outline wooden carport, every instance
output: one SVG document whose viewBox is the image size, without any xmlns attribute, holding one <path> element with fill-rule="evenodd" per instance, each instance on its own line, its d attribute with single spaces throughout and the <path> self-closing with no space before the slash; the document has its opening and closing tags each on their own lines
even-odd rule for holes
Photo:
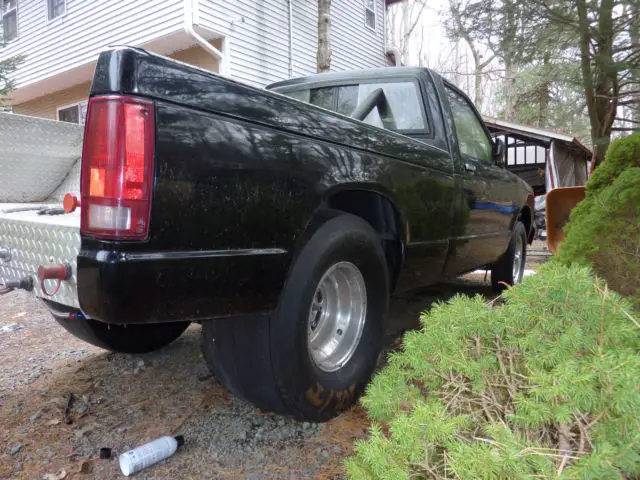
<svg viewBox="0 0 640 480">
<path fill-rule="evenodd" d="M 580 186 L 586 184 L 592 152 L 574 136 L 536 127 L 485 117 L 485 122 L 493 137 L 501 138 L 506 144 L 506 168 L 521 177 L 531 185 L 536 195 L 541 195 L 556 187 Z"/>
</svg>

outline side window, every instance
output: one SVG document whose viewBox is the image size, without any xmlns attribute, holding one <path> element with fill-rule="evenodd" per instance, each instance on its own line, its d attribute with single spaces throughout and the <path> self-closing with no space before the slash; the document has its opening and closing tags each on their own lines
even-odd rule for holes
<svg viewBox="0 0 640 480">
<path fill-rule="evenodd" d="M 86 119 L 87 107 L 87 101 L 83 101 L 76 104 L 68 105 L 57 109 L 57 117 L 58 121 L 80 124 L 84 124 Z"/>
<path fill-rule="evenodd" d="M 66 0 L 47 0 L 47 10 L 48 20 L 52 20 L 61 16 L 66 13 Z"/>
<path fill-rule="evenodd" d="M 297 90 L 299 91 L 294 91 L 286 92 L 285 94 L 290 97 L 295 99 L 306 103 L 310 103 L 310 90 Z"/>
<path fill-rule="evenodd" d="M 314 105 L 333 111 L 349 116 L 353 113 L 357 105 L 358 99 L 358 85 L 344 86 L 326 87 L 311 89 L 308 96 L 308 102 Z M 302 98 L 292 95 L 294 97 L 304 101 Z"/>
<path fill-rule="evenodd" d="M 375 31 L 376 29 L 376 4 L 375 0 L 364 0 L 365 8 L 365 25 L 369 28 Z"/>
<path fill-rule="evenodd" d="M 328 87 L 326 88 L 322 88 L 312 89 L 310 92 L 310 98 L 309 102 L 312 104 L 326 109 L 335 111 L 334 102 L 335 104 L 335 98 L 338 90 L 334 87 Z"/>
<path fill-rule="evenodd" d="M 350 117 L 355 110 L 358 104 L 358 91 L 359 89 L 357 85 L 351 85 L 349 86 L 342 86 L 339 88 L 337 102 L 337 107 L 336 111 L 342 114 Z"/>
<path fill-rule="evenodd" d="M 385 109 L 375 108 L 369 113 L 363 122 L 382 128 L 389 128 L 405 134 L 428 134 L 430 130 L 423 108 L 423 104 L 418 85 L 412 81 L 401 81 L 392 83 L 366 83 L 358 85 L 342 85 L 284 92 L 288 96 L 348 116 L 352 115 L 358 106 L 377 90 L 382 90 L 387 103 Z"/>
<path fill-rule="evenodd" d="M 381 127 L 385 123 L 381 120 L 393 120 L 389 123 L 395 123 L 397 131 L 404 133 L 428 133 L 429 129 L 424 117 L 422 106 L 422 100 L 420 96 L 417 84 L 410 81 L 405 82 L 385 83 L 375 83 L 361 84 L 359 90 L 358 99 L 358 103 L 363 101 L 373 92 L 378 89 L 382 89 L 385 95 L 389 107 L 388 111 L 389 119 L 381 119 L 382 112 L 377 111 L 377 109 L 373 110 L 364 121 L 371 124 Z"/>
<path fill-rule="evenodd" d="M 492 147 L 491 142 L 477 116 L 467 100 L 452 89 L 446 86 L 446 91 L 452 112 L 461 155 L 474 158 L 488 164 L 492 164 Z"/>
<path fill-rule="evenodd" d="M 3 38 L 4 42 L 7 42 L 17 38 L 18 34 L 17 17 L 17 0 L 0 0 L 0 4 L 2 16 L 3 34 Z"/>
</svg>

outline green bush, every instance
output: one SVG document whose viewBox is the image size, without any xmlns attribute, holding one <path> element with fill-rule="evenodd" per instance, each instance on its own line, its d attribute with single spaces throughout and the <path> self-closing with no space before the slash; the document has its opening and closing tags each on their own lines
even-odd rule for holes
<svg viewBox="0 0 640 480">
<path fill-rule="evenodd" d="M 582 478 L 587 479 L 632 478 L 640 476 L 640 325 L 630 312 L 630 305 L 601 282 L 595 281 L 589 268 L 578 266 L 567 267 L 554 263 L 543 266 L 535 276 L 505 293 L 503 304 L 491 307 L 481 297 L 469 298 L 459 296 L 421 316 L 422 330 L 406 333 L 401 350 L 391 355 L 389 363 L 374 379 L 362 401 L 373 421 L 370 438 L 357 444 L 355 456 L 347 460 L 346 467 L 351 479 L 405 479 L 558 478 Z"/>
<path fill-rule="evenodd" d="M 635 134 L 613 142 L 602 165 L 597 168 L 587 184 L 585 200 L 578 204 L 571 213 L 570 221 L 565 228 L 565 239 L 555 260 L 567 265 L 575 263 L 592 266 L 595 272 L 606 280 L 612 289 L 631 298 L 636 307 L 640 309 L 640 134 Z"/>
<path fill-rule="evenodd" d="M 626 137 L 613 141 L 607 151 L 605 161 L 595 169 L 591 177 L 587 183 L 587 196 L 596 194 L 603 188 L 610 186 L 619 175 L 626 169 L 636 167 L 640 168 L 640 133 L 635 133 Z"/>
</svg>

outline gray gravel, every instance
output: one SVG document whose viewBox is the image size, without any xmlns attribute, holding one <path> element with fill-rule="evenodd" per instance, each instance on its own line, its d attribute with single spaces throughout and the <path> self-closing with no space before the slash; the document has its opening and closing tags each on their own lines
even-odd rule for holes
<svg viewBox="0 0 640 480">
<path fill-rule="evenodd" d="M 331 462 L 340 465 L 343 459 L 323 434 L 328 427 L 263 413 L 225 391 L 209 373 L 200 351 L 200 326 L 194 325 L 178 340 L 166 348 L 150 354 L 126 355 L 107 352 L 77 340 L 56 323 L 38 301 L 23 292 L 14 292 L 0 298 L 0 328 L 19 323 L 23 328 L 9 327 L 0 337 L 0 443 L 6 447 L 0 453 L 0 478 L 18 477 L 39 479 L 64 469 L 69 472 L 84 470 L 88 478 L 103 479 L 121 478 L 116 455 L 163 435 L 184 434 L 187 443 L 172 458 L 136 475 L 137 479 L 180 478 L 316 478 L 320 470 Z M 69 393 L 74 394 L 69 425 L 61 420 Z M 114 451 L 112 460 L 96 460 L 100 447 L 110 447 Z"/>
<path fill-rule="evenodd" d="M 354 440 L 366 438 L 368 421 L 359 407 L 326 424 L 318 425 L 267 414 L 228 393 L 211 376 L 200 352 L 200 326 L 192 325 L 180 339 L 160 351 L 143 355 L 125 355 L 107 352 L 77 340 L 60 327 L 38 301 L 24 292 L 13 292 L 0 298 L 0 446 L 0 479 L 13 478 L 39 479 L 63 470 L 75 474 L 74 479 L 123 479 L 118 467 L 117 455 L 162 435 L 184 434 L 186 443 L 172 458 L 136 475 L 136 479 L 174 479 L 183 478 L 236 479 L 342 478 L 340 471 L 344 458 L 351 454 Z M 435 288 L 418 290 L 393 300 L 390 314 L 400 330 L 417 326 L 419 314 L 437 300 L 443 300 L 458 292 L 490 295 L 487 282 L 466 279 Z M 74 397 L 69 425 L 61 420 L 69 393 Z M 113 448 L 113 459 L 97 460 L 100 447 Z M 391 339 L 397 334 L 396 330 L 387 332 Z"/>
</svg>

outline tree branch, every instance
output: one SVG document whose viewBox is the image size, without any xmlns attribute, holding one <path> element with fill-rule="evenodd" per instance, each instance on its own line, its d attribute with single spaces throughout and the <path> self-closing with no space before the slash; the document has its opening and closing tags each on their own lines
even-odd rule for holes
<svg viewBox="0 0 640 480">
<path fill-rule="evenodd" d="M 637 124 L 640 125 L 640 120 L 636 120 L 619 117 L 616 117 L 615 120 L 624 122 Z"/>
<path fill-rule="evenodd" d="M 534 4 L 535 3 L 542 7 L 546 12 L 549 16 L 559 23 L 570 26 L 578 31 L 581 27 L 580 22 L 576 22 L 572 17 L 565 15 L 561 14 L 549 6 L 545 0 L 535 0 Z"/>
<path fill-rule="evenodd" d="M 425 0 L 421 5 L 421 7 L 417 15 L 413 21 L 413 23 L 404 35 L 405 42 L 409 39 L 421 18 L 422 14 L 426 7 L 427 3 Z"/>
</svg>

